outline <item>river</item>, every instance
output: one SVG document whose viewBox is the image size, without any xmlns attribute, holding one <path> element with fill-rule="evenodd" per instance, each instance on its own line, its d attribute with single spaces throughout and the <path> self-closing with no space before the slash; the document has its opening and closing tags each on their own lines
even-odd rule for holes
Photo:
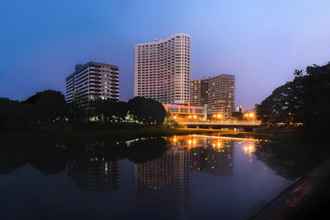
<svg viewBox="0 0 330 220">
<path fill-rule="evenodd" d="M 65 144 L 58 144 L 51 150 L 45 150 L 46 154 L 31 152 L 1 151 L 0 166 L 0 219 L 52 219 L 56 220 L 91 219 L 216 219 L 234 220 L 245 219 L 255 213 L 288 186 L 294 180 L 281 174 L 281 170 L 267 163 L 267 155 L 259 152 L 267 142 L 254 139 L 231 139 L 214 136 L 192 135 L 161 138 L 132 140 L 126 143 L 115 143 L 116 146 L 109 147 L 107 143 L 99 142 L 88 144 L 81 150 L 71 152 Z"/>
</svg>

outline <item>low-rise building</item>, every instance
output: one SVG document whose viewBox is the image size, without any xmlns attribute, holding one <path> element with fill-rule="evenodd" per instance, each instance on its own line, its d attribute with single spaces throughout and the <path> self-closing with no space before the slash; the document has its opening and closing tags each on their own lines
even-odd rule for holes
<svg viewBox="0 0 330 220">
<path fill-rule="evenodd" d="M 186 104 L 163 104 L 163 105 L 166 110 L 171 116 L 174 119 L 178 121 L 183 120 L 206 120 L 207 115 L 206 108 L 201 106 L 195 106 Z"/>
</svg>

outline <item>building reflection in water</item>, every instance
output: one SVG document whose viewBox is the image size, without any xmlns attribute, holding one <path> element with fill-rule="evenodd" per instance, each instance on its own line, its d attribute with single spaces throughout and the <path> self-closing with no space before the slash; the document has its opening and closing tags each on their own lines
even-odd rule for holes
<svg viewBox="0 0 330 220">
<path fill-rule="evenodd" d="M 255 159 L 254 154 L 255 156 L 256 148 L 256 142 L 250 141 L 246 141 L 248 142 L 243 142 L 242 145 L 242 151 L 246 157 L 247 157 L 249 162 L 252 163 Z"/>
<path fill-rule="evenodd" d="M 175 148 L 171 148 L 160 158 L 140 164 L 136 164 L 136 169 L 137 199 L 138 206 L 141 208 L 146 207 L 156 207 L 168 209 L 167 215 L 179 216 L 184 214 L 186 209 L 189 209 L 190 205 L 190 188 L 189 190 L 190 175 L 191 153 L 183 149 Z"/>
<path fill-rule="evenodd" d="M 169 150 L 160 158 L 140 164 L 136 164 L 135 172 L 137 188 L 137 202 L 140 207 L 166 207 L 169 211 L 177 216 L 184 215 L 187 209 L 190 209 L 191 205 L 190 183 L 191 179 L 192 171 L 196 171 L 219 176 L 229 176 L 233 174 L 233 142 L 226 140 L 201 136 L 175 136 L 167 139 L 171 146 Z"/>
<path fill-rule="evenodd" d="M 189 150 L 191 154 L 191 169 L 194 171 L 206 173 L 219 176 L 229 176 L 233 174 L 233 142 L 229 140 L 223 139 L 216 137 L 192 135 L 190 136 L 175 136 L 170 138 L 170 142 L 176 147 L 183 148 Z"/>
<path fill-rule="evenodd" d="M 183 210 L 189 207 L 191 172 L 198 172 L 211 175 L 220 176 L 233 176 L 233 171 L 234 149 L 232 140 L 215 137 L 205 136 L 192 135 L 188 136 L 176 136 L 166 139 L 171 147 L 160 157 L 156 159 L 142 163 L 135 163 L 135 175 L 137 195 L 139 197 L 138 202 L 141 203 L 152 201 L 164 202 L 175 206 L 177 210 Z M 114 160 L 108 160 L 101 156 L 92 156 L 70 162 L 68 174 L 79 188 L 84 191 L 114 191 L 119 189 L 120 179 L 120 171 L 118 161 Z M 242 152 L 246 155 L 252 158 L 256 149 L 255 142 L 251 141 L 243 142 Z M 146 196 L 155 198 L 145 199 L 139 198 Z"/>
<path fill-rule="evenodd" d="M 229 176 L 233 175 L 233 150 L 232 146 L 228 146 L 219 151 L 211 147 L 203 147 L 192 149 L 193 159 L 192 165 L 192 169 L 195 171 L 202 172 L 218 176 Z"/>
<path fill-rule="evenodd" d="M 118 161 L 113 161 L 105 160 L 104 157 L 91 157 L 91 158 L 73 161 L 69 166 L 68 175 L 71 177 L 78 188 L 84 191 L 104 192 L 109 191 L 114 191 L 119 189 L 119 168 Z"/>
<path fill-rule="evenodd" d="M 256 143 L 254 142 L 244 142 L 243 145 L 243 150 L 244 154 L 250 157 L 254 155 L 256 151 Z"/>
</svg>

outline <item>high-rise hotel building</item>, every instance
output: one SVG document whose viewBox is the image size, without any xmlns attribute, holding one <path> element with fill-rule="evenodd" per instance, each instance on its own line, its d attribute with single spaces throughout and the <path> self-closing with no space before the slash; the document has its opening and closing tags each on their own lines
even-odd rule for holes
<svg viewBox="0 0 330 220">
<path fill-rule="evenodd" d="M 216 114 L 220 113 L 226 118 L 230 117 L 235 107 L 235 79 L 234 75 L 226 74 L 222 74 L 217 76 L 201 80 L 191 80 L 191 104 L 200 106 L 207 105 L 207 111 L 208 115 Z"/>
<path fill-rule="evenodd" d="M 79 64 L 75 66 L 75 71 L 66 78 L 66 92 L 65 96 L 68 103 L 74 102 L 81 106 L 85 107 L 95 100 L 100 99 L 110 99 L 119 100 L 119 68 L 115 65 L 93 62 L 89 62 L 85 64 Z"/>
<path fill-rule="evenodd" d="M 190 100 L 190 86 L 191 64 L 191 43 L 190 36 L 186 34 L 176 34 L 165 39 L 145 43 L 137 44 L 135 48 L 135 75 L 134 96 L 141 96 L 154 99 L 163 103 L 187 104 Z"/>
</svg>

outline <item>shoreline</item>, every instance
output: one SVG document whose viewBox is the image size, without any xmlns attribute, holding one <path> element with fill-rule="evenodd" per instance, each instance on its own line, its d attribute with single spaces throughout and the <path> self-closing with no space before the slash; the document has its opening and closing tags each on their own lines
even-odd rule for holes
<svg viewBox="0 0 330 220">
<path fill-rule="evenodd" d="M 124 141 L 144 137 L 165 137 L 177 135 L 213 135 L 230 138 L 259 139 L 269 140 L 278 142 L 295 143 L 303 140 L 301 132 L 280 130 L 259 130 L 249 132 L 243 131 L 212 129 L 180 128 L 151 127 L 147 128 L 120 128 L 96 129 L 92 128 L 86 129 L 72 129 L 65 127 L 66 128 L 47 129 L 43 130 L 15 131 L 8 131 L 0 133 L 0 137 L 6 140 L 18 141 L 31 138 L 36 139 L 36 138 L 54 140 L 61 142 L 66 142 L 77 141 L 81 142 L 95 140 Z"/>
<path fill-rule="evenodd" d="M 198 129 L 176 128 L 138 128 L 136 129 L 98 129 L 76 130 L 61 129 L 51 130 L 43 130 L 21 131 L 14 131 L 2 132 L 0 136 L 5 139 L 10 139 L 14 141 L 18 139 L 22 140 L 26 138 L 50 138 L 63 141 L 68 140 L 77 140 L 81 141 L 88 140 L 96 140 L 103 139 L 108 140 L 112 139 L 118 141 L 126 141 L 132 139 L 143 137 L 165 137 L 175 135 L 209 134 L 218 135 L 237 135 L 237 132 L 231 131 L 224 131 L 212 129 Z"/>
<path fill-rule="evenodd" d="M 323 193 L 327 193 L 329 196 L 329 191 L 327 187 L 330 179 L 330 159 L 324 161 L 317 167 L 312 170 L 305 175 L 299 178 L 291 184 L 272 200 L 268 203 L 256 213 L 249 218 L 249 220 L 278 219 L 286 220 L 293 219 L 302 219 L 302 212 L 306 215 L 316 214 L 315 211 L 321 216 L 323 215 L 317 212 L 323 211 L 324 212 L 326 211 L 321 209 L 316 206 L 321 206 L 327 203 L 324 196 L 323 198 Z"/>
</svg>

